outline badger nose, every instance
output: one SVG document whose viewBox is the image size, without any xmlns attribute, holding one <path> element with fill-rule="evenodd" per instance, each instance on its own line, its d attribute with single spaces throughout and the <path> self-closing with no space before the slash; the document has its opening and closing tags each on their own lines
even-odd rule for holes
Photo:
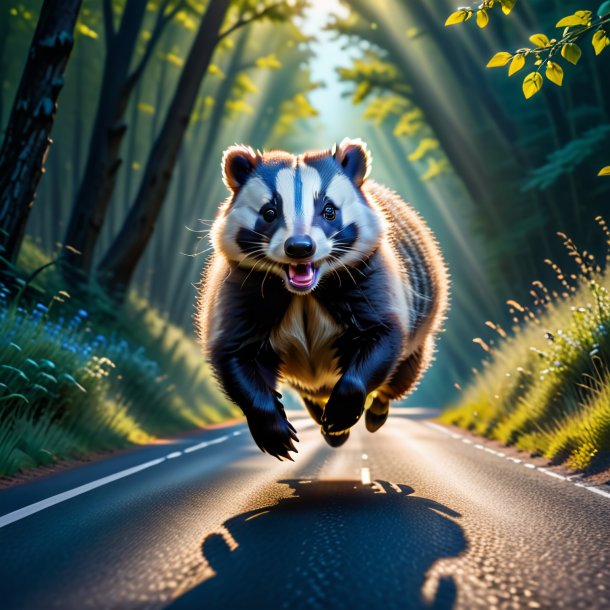
<svg viewBox="0 0 610 610">
<path fill-rule="evenodd" d="M 290 257 L 290 258 L 299 259 L 307 258 L 313 254 L 315 250 L 314 244 L 310 236 L 306 235 L 296 235 L 289 238 L 285 241 L 284 248 L 286 255 Z"/>
</svg>

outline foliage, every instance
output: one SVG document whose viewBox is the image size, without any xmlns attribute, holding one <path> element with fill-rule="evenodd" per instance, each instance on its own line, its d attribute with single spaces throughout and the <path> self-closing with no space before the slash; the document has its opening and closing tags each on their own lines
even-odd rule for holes
<svg viewBox="0 0 610 610">
<path fill-rule="evenodd" d="M 563 85 L 564 71 L 558 60 L 560 56 L 570 64 L 577 65 L 582 55 L 582 50 L 579 44 L 588 34 L 592 33 L 591 42 L 596 55 L 600 55 L 605 48 L 610 45 L 610 38 L 607 27 L 610 22 L 610 3 L 604 2 L 599 8 L 595 16 L 591 10 L 580 10 L 564 17 L 557 22 L 556 27 L 564 29 L 561 38 L 550 37 L 542 33 L 533 34 L 530 38 L 535 47 L 524 47 L 512 53 L 504 51 L 498 52 L 488 61 L 487 68 L 503 67 L 509 65 L 508 75 L 511 76 L 523 69 L 529 61 L 537 70 L 528 74 L 523 81 L 523 93 L 526 99 L 530 99 L 542 89 L 544 82 L 541 72 L 545 68 L 545 75 L 548 80 L 558 86 Z M 499 4 L 506 15 L 510 13 L 517 0 L 485 0 L 477 12 L 477 22 L 480 28 L 486 27 L 489 21 L 488 10 Z M 453 25 L 466 21 L 472 17 L 474 10 L 469 8 L 462 8 L 450 15 L 446 22 L 446 26 Z"/>
<path fill-rule="evenodd" d="M 571 174 L 575 168 L 597 152 L 603 144 L 610 136 L 610 125 L 604 124 L 591 129 L 584 133 L 581 137 L 571 141 L 561 148 L 548 155 L 547 162 L 542 166 L 531 171 L 523 185 L 523 190 L 537 189 L 546 190 L 555 184 L 562 176 Z"/>
<path fill-rule="evenodd" d="M 610 276 L 605 275 L 589 253 L 579 251 L 570 239 L 560 233 L 576 268 L 575 272 L 568 274 L 548 260 L 556 275 L 560 287 L 552 292 L 540 282 L 534 282 L 532 293 L 535 300 L 531 308 L 509 300 L 509 308 L 516 324 L 512 337 L 494 323 L 487 324 L 497 332 L 497 340 L 487 341 L 479 338 L 475 340 L 489 355 L 458 403 L 443 414 L 442 420 L 546 457 L 557 462 L 565 462 L 573 468 L 585 468 L 599 455 L 610 450 L 610 302 Z M 604 220 L 597 218 L 609 244 L 610 233 Z"/>
<path fill-rule="evenodd" d="M 475 8 L 471 8 L 467 7 L 461 8 L 451 14 L 447 19 L 445 23 L 446 26 L 454 25 L 468 21 L 476 13 L 476 23 L 481 29 L 485 28 L 489 24 L 490 16 L 490 11 L 495 8 L 500 8 L 505 15 L 510 14 L 517 0 L 484 0 Z"/>
<path fill-rule="evenodd" d="M 94 308 L 88 312 L 65 300 L 69 296 L 64 291 L 62 299 L 22 306 L 16 304 L 5 285 L 0 286 L 0 475 L 11 475 L 22 469 L 84 454 L 146 442 L 159 435 L 179 432 L 233 415 L 233 408 L 225 402 L 211 383 L 210 371 L 202 365 L 198 347 L 178 329 L 160 318 L 146 303 L 131 303 L 121 320 L 111 321 Z M 28 243 L 21 261 L 29 266 L 45 258 Z"/>
</svg>

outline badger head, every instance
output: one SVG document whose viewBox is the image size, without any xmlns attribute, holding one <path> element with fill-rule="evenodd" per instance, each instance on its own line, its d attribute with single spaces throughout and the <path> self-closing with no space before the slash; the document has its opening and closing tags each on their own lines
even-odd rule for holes
<svg viewBox="0 0 610 610">
<path fill-rule="evenodd" d="M 239 144 L 225 151 L 222 162 L 224 182 L 232 194 L 220 211 L 213 230 L 213 244 L 228 260 L 241 266 L 280 276 L 289 291 L 305 295 L 327 278 L 332 281 L 333 272 L 352 267 L 364 260 L 375 250 L 381 240 L 382 222 L 380 214 L 369 205 L 361 189 L 370 169 L 370 156 L 363 141 L 345 139 L 337 148 L 296 156 L 280 151 L 261 153 Z"/>
</svg>

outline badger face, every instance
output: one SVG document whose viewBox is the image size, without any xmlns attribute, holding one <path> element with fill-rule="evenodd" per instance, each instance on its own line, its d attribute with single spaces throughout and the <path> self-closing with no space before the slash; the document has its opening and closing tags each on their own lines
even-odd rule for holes
<svg viewBox="0 0 610 610">
<path fill-rule="evenodd" d="M 214 247 L 230 261 L 244 267 L 281 276 L 288 291 L 299 294 L 309 293 L 323 280 L 332 281 L 331 276 L 341 269 L 348 269 L 366 259 L 380 243 L 382 232 L 382 217 L 368 203 L 360 189 L 370 170 L 370 158 L 364 143 L 359 140 L 344 140 L 340 146 L 328 151 L 309 153 L 298 157 L 282 152 L 259 153 L 246 146 L 232 146 L 223 155 L 223 178 L 232 195 L 221 209 L 212 232 Z"/>
</svg>

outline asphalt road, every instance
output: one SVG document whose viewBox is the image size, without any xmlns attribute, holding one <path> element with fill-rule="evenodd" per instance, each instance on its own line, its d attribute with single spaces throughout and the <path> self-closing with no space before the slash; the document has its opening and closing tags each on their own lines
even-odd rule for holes
<svg viewBox="0 0 610 610">
<path fill-rule="evenodd" d="M 490 451 L 417 419 L 394 417 L 374 436 L 358 425 L 347 444 L 336 451 L 326 446 L 316 428 L 303 418 L 296 422 L 301 440 L 295 463 L 278 461 L 259 452 L 241 424 L 143 448 L 0 492 L 0 607 L 4 609 L 170 608 L 175 609 L 376 608 L 548 608 L 585 609 L 610 608 L 610 497 Z"/>
</svg>

